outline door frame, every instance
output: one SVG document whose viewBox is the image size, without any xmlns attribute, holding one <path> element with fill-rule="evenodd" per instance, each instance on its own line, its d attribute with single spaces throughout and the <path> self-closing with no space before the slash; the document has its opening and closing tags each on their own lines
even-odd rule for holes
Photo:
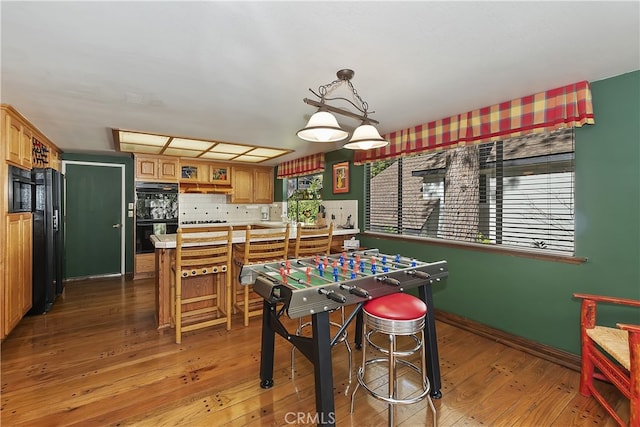
<svg viewBox="0 0 640 427">
<path fill-rule="evenodd" d="M 126 215 L 126 187 L 125 164 L 97 162 L 62 160 L 62 173 L 66 175 L 66 166 L 69 165 L 95 166 L 120 168 L 121 172 L 121 206 L 120 210 L 121 232 L 120 244 L 121 248 L 120 275 L 125 275 L 126 263 Z M 66 178 L 64 181 L 64 207 L 65 235 L 67 230 L 66 223 L 66 218 L 67 208 L 66 204 L 68 194 L 66 186 Z"/>
</svg>

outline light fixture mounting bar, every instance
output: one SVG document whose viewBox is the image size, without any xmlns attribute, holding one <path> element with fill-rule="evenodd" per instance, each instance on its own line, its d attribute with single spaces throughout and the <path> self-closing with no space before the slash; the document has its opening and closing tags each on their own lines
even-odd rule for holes
<svg viewBox="0 0 640 427">
<path fill-rule="evenodd" d="M 379 121 L 370 118 L 364 115 L 360 115 L 347 110 L 331 106 L 325 103 L 306 98 L 302 99 L 306 104 L 321 108 L 331 112 L 339 114 L 366 122 L 375 124 L 379 124 Z"/>
</svg>

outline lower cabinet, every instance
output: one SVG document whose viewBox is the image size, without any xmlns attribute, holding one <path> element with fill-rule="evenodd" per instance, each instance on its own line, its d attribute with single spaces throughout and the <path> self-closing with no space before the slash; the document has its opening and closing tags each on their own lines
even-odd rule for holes
<svg viewBox="0 0 640 427">
<path fill-rule="evenodd" d="M 149 277 L 155 276 L 155 253 L 146 253 L 144 254 L 135 254 L 135 272 L 134 279 Z"/>
<path fill-rule="evenodd" d="M 5 262 L 5 273 L 3 295 L 3 337 L 9 334 L 32 305 L 32 213 L 21 213 L 19 214 L 8 214 L 6 218 L 6 240 L 4 244 Z"/>
</svg>

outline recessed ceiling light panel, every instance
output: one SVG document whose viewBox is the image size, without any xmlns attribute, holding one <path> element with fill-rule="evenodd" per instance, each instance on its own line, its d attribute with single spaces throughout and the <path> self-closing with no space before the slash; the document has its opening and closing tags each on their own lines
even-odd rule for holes
<svg viewBox="0 0 640 427">
<path fill-rule="evenodd" d="M 204 152 L 200 157 L 203 158 L 221 160 L 229 160 L 233 159 L 238 156 L 236 155 L 238 154 L 228 153 Z"/>
<path fill-rule="evenodd" d="M 231 153 L 238 154 L 242 154 L 247 152 L 254 147 L 238 145 L 222 143 L 218 143 L 208 151 L 215 152 Z"/>
<path fill-rule="evenodd" d="M 270 157 L 275 157 L 286 154 L 287 152 L 288 151 L 282 150 L 265 148 L 257 147 L 259 148 L 255 148 L 247 153 L 248 155 L 257 156 Z"/>
<path fill-rule="evenodd" d="M 162 148 L 162 147 L 150 145 L 131 144 L 127 143 L 120 143 L 120 151 L 127 152 L 137 153 L 152 154 L 159 154 Z"/>
<path fill-rule="evenodd" d="M 189 158 L 199 158 L 204 160 L 235 161 L 258 163 L 293 152 L 293 150 L 289 150 L 230 143 L 179 137 L 124 130 L 113 128 L 112 130 L 115 146 L 121 152 L 164 155 Z"/>
<path fill-rule="evenodd" d="M 169 148 L 176 148 L 194 150 L 198 150 L 203 151 L 209 149 L 214 143 L 209 141 L 188 139 L 179 138 L 175 138 L 170 141 Z"/>
<path fill-rule="evenodd" d="M 197 157 L 201 152 L 202 151 L 196 150 L 191 150 L 172 148 L 167 148 L 162 154 L 166 155 L 184 157 Z"/>
<path fill-rule="evenodd" d="M 237 157 L 233 160 L 244 162 L 258 163 L 264 161 L 268 159 L 267 157 L 256 156 L 246 155 L 242 155 Z"/>
<path fill-rule="evenodd" d="M 128 143 L 159 146 L 164 146 L 169 139 L 169 137 L 160 135 L 156 135 L 124 131 L 119 131 L 119 138 L 121 143 Z"/>
</svg>

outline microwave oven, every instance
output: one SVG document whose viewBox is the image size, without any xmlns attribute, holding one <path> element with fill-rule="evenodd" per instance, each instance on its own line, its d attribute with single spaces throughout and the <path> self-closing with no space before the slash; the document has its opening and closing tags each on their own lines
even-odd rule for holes
<svg viewBox="0 0 640 427">
<path fill-rule="evenodd" d="M 9 186 L 8 187 L 8 213 L 27 212 L 33 212 L 33 203 L 34 189 L 35 185 L 32 179 L 31 171 L 19 168 L 9 164 L 8 169 Z"/>
</svg>

